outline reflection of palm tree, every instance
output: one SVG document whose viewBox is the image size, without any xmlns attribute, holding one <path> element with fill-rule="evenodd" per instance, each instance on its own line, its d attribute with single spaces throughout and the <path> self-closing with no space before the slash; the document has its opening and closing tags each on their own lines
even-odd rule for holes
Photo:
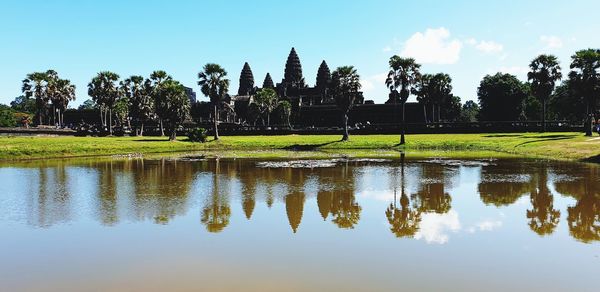
<svg viewBox="0 0 600 292">
<path fill-rule="evenodd" d="M 451 196 L 445 192 L 445 181 L 446 171 L 443 165 L 437 164 L 431 164 L 427 163 L 422 165 L 422 177 L 421 179 L 422 183 L 417 193 L 411 196 L 417 205 L 420 212 L 434 212 L 440 214 L 447 213 L 451 208 Z"/>
<path fill-rule="evenodd" d="M 331 209 L 333 199 L 333 195 L 332 192 L 328 191 L 319 191 L 317 195 L 317 202 L 319 210 L 320 213 L 324 221 L 326 220 Z"/>
<path fill-rule="evenodd" d="M 547 173 L 545 168 L 540 170 L 542 172 L 538 177 L 538 187 L 533 190 L 530 195 L 530 201 L 532 205 L 532 209 L 527 211 L 527 217 L 529 220 L 529 228 L 540 235 L 545 235 L 552 234 L 559 222 L 560 218 L 560 211 L 555 209 L 553 205 L 553 196 L 547 186 Z"/>
<path fill-rule="evenodd" d="M 203 209 L 201 218 L 201 222 L 206 225 L 207 231 L 217 233 L 222 231 L 229 223 L 229 219 L 231 215 L 231 210 L 227 199 L 219 193 L 219 162 L 218 158 L 215 162 L 215 171 L 213 175 L 213 191 L 210 202 Z"/>
<path fill-rule="evenodd" d="M 594 241 L 600 241 L 600 184 L 598 180 L 600 176 L 600 168 L 593 166 L 582 166 L 582 168 L 573 168 L 565 169 L 565 174 L 574 179 L 559 181 L 555 184 L 557 192 L 562 194 L 571 196 L 577 200 L 576 204 L 567 208 L 567 218 L 570 234 L 577 240 L 587 243 Z"/>
<path fill-rule="evenodd" d="M 390 206 L 386 210 L 386 218 L 391 226 L 390 231 L 398 237 L 413 237 L 419 229 L 421 218 L 421 212 L 411 208 L 409 198 L 403 193 L 400 199 L 400 208 L 397 208 L 396 203 L 396 199 L 394 199 L 394 203 L 390 203 Z"/>
<path fill-rule="evenodd" d="M 583 242 L 588 243 L 594 241 L 600 241 L 600 197 L 597 195 L 586 195 L 576 202 L 575 206 L 567 208 L 568 215 L 567 217 L 570 233 L 575 238 Z"/>
<path fill-rule="evenodd" d="M 359 222 L 360 218 L 360 213 L 362 208 L 356 202 L 354 194 L 352 190 L 342 190 L 344 191 L 334 192 L 332 202 L 331 208 L 331 212 L 333 216 L 333 221 L 339 228 L 348 228 L 352 229 Z"/>
<path fill-rule="evenodd" d="M 400 209 L 396 205 L 397 200 L 396 197 L 396 183 L 394 183 L 394 200 L 386 210 L 385 214 L 388 221 L 391 226 L 390 231 L 398 237 L 413 237 L 419 229 L 419 225 L 421 220 L 421 211 L 410 208 L 410 201 L 408 197 L 405 193 L 405 185 L 404 162 L 404 154 L 402 154 L 401 167 L 401 188 Z"/>
</svg>

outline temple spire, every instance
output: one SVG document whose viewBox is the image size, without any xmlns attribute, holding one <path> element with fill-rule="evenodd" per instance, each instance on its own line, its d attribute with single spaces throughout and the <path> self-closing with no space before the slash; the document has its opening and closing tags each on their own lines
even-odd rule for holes
<svg viewBox="0 0 600 292">
<path fill-rule="evenodd" d="M 326 62 L 323 60 L 318 69 L 316 80 L 316 87 L 322 90 L 328 87 L 329 84 L 331 80 L 331 73 L 329 68 Z"/>
<path fill-rule="evenodd" d="M 252 71 L 248 63 L 246 62 L 245 62 L 242 70 L 240 75 L 238 95 L 249 95 L 253 93 L 254 87 L 254 79 Z"/>
<path fill-rule="evenodd" d="M 263 84 L 262 88 L 275 88 L 273 81 L 271 77 L 270 73 L 267 73 L 263 82 Z"/>
<path fill-rule="evenodd" d="M 294 48 L 292 48 L 286 62 L 285 68 L 284 77 L 285 82 L 291 85 L 298 87 L 305 87 L 304 79 L 302 73 L 302 69 L 301 65 L 300 60 Z"/>
</svg>

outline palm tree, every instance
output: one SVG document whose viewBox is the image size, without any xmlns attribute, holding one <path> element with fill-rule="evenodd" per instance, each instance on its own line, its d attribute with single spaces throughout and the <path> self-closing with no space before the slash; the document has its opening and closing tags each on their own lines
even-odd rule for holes
<svg viewBox="0 0 600 292">
<path fill-rule="evenodd" d="M 197 84 L 201 86 L 201 90 L 204 95 L 208 97 L 213 105 L 214 115 L 213 113 L 214 129 L 214 139 L 219 140 L 218 129 L 218 108 L 222 102 L 226 95 L 229 87 L 229 79 L 226 78 L 227 74 L 226 70 L 219 65 L 212 63 L 208 63 L 203 67 L 203 71 L 198 74 L 199 80 Z"/>
<path fill-rule="evenodd" d="M 189 100 L 185 91 L 185 88 L 179 82 L 171 80 L 167 80 L 159 86 L 156 93 L 163 102 L 159 104 L 161 113 L 163 113 L 163 118 L 167 123 L 170 131 L 169 140 L 172 141 L 176 140 L 176 133 L 177 129 L 185 120 L 189 116 L 190 106 Z"/>
<path fill-rule="evenodd" d="M 390 89 L 390 96 L 395 104 L 398 102 L 402 105 L 402 120 L 401 139 L 400 144 L 405 144 L 405 104 L 420 75 L 420 64 L 416 63 L 415 59 L 411 58 L 404 58 L 394 55 L 389 59 L 390 70 L 387 78 L 385 82 L 387 87 Z"/>
<path fill-rule="evenodd" d="M 430 85 L 432 90 L 431 101 L 432 99 L 432 117 L 435 122 L 437 116 L 437 123 L 441 122 L 441 106 L 451 95 L 452 87 L 451 83 L 452 79 L 448 74 L 440 73 L 433 75 Z M 436 113 L 436 107 L 437 109 L 437 115 Z"/>
<path fill-rule="evenodd" d="M 419 77 L 416 83 L 412 93 L 417 96 L 417 101 L 422 105 L 425 123 L 428 123 L 427 112 L 427 106 L 431 103 L 432 99 L 431 88 L 430 83 L 433 76 L 432 74 L 424 74 Z"/>
<path fill-rule="evenodd" d="M 59 120 L 58 123 L 61 128 L 64 124 L 64 113 L 68 106 L 69 102 L 76 99 L 76 85 L 71 84 L 70 80 L 66 79 L 58 79 L 57 82 L 58 86 L 57 86 L 60 98 L 57 101 L 56 107 L 58 111 L 58 116 Z M 53 103 L 54 106 L 54 100 Z"/>
<path fill-rule="evenodd" d="M 118 85 L 119 74 L 108 71 L 98 72 L 97 77 L 94 77 L 88 85 L 88 95 L 101 107 L 101 118 L 102 122 L 106 127 L 107 117 L 108 114 L 109 125 L 109 132 L 112 136 L 113 131 L 112 126 L 112 113 L 115 103 L 121 96 L 121 89 Z"/>
<path fill-rule="evenodd" d="M 272 112 L 276 109 L 279 103 L 278 96 L 275 90 L 270 88 L 264 88 L 258 91 L 254 97 L 254 101 L 257 105 L 261 114 L 266 115 L 267 119 L 267 125 L 270 126 L 270 116 Z"/>
<path fill-rule="evenodd" d="M 591 136 L 593 131 L 593 126 L 594 114 L 596 103 L 596 96 L 600 90 L 600 49 L 587 49 L 576 52 L 571 58 L 572 62 L 570 66 L 571 70 L 569 74 L 570 79 L 586 102 L 586 114 L 587 118 L 586 127 L 586 136 Z"/>
<path fill-rule="evenodd" d="M 122 81 L 121 86 L 125 95 L 129 100 L 129 114 L 139 126 L 136 127 L 136 136 L 143 136 L 144 126 L 145 122 L 150 119 L 154 110 L 153 105 L 153 100 L 151 96 L 151 87 L 149 82 L 144 82 L 144 78 L 141 76 L 132 76 Z"/>
<path fill-rule="evenodd" d="M 348 126 L 348 114 L 351 109 L 352 108 L 361 88 L 360 79 L 356 69 L 352 66 L 343 66 L 337 68 L 332 74 L 332 82 L 331 84 L 332 94 L 335 100 L 337 106 L 341 111 L 343 115 L 344 132 L 343 134 L 342 141 L 347 141 L 349 137 Z"/>
<path fill-rule="evenodd" d="M 45 109 L 49 99 L 47 93 L 47 75 L 43 72 L 35 72 L 27 75 L 25 79 L 22 82 L 22 91 L 27 98 L 35 97 L 36 108 L 37 112 L 38 120 L 38 124 L 41 125 L 43 124 L 43 117 Z"/>
<path fill-rule="evenodd" d="M 152 98 L 156 108 L 165 108 L 165 105 L 160 105 L 165 101 L 160 99 L 160 97 L 156 93 L 159 88 L 164 81 L 172 80 L 172 77 L 162 70 L 158 70 L 151 72 L 150 79 L 146 81 L 147 86 L 151 92 Z M 159 111 L 156 111 L 159 121 L 161 136 L 164 136 L 163 113 Z"/>
<path fill-rule="evenodd" d="M 542 54 L 537 57 L 531 62 L 529 66 L 531 70 L 528 73 L 528 79 L 531 83 L 532 94 L 542 103 L 542 131 L 546 132 L 546 105 L 548 100 L 554 89 L 556 81 L 560 80 L 562 77 L 561 70 L 557 58 L 552 55 L 546 55 Z"/>
</svg>

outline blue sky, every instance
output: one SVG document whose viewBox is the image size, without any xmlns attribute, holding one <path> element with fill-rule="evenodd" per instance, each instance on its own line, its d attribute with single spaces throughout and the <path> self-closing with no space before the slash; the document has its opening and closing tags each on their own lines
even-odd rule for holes
<svg viewBox="0 0 600 292">
<path fill-rule="evenodd" d="M 305 77 L 309 84 L 314 85 L 318 65 L 324 58 L 332 69 L 344 65 L 354 65 L 361 76 L 366 98 L 381 102 L 387 100 L 387 92 L 383 82 L 389 57 L 395 54 L 414 57 L 423 64 L 422 71 L 431 73 L 446 72 L 453 78 L 454 92 L 465 100 L 476 99 L 476 89 L 482 77 L 499 71 L 512 73 L 524 79 L 529 61 L 540 53 L 551 53 L 557 55 L 564 69 L 568 68 L 571 54 L 580 48 L 600 47 L 600 1 L 537 1 L 315 1 L 87 1 L 33 0 L 23 1 L 3 0 L 0 4 L 0 103 L 7 103 L 20 94 L 21 80 L 30 72 L 54 69 L 77 85 L 77 105 L 87 99 L 87 83 L 98 71 L 111 70 L 125 77 L 135 74 L 147 76 L 155 69 L 165 70 L 176 79 L 199 92 L 196 82 L 197 74 L 206 62 L 220 63 L 228 70 L 232 83 L 231 92 L 236 94 L 240 71 L 245 61 L 250 63 L 257 84 L 261 85 L 266 72 L 270 72 L 275 82 L 279 82 L 283 76 L 285 61 L 291 47 L 295 47 L 301 60 Z"/>
</svg>

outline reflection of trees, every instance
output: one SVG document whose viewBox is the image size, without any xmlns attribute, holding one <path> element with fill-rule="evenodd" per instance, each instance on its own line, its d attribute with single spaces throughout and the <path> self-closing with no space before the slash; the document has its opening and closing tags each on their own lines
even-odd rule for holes
<svg viewBox="0 0 600 292">
<path fill-rule="evenodd" d="M 401 168 L 400 187 L 401 191 L 400 204 L 400 208 L 397 207 L 396 202 L 397 202 L 396 195 L 397 191 L 396 189 L 398 184 L 397 179 L 397 169 L 394 170 L 391 181 L 393 185 L 394 193 L 394 200 L 386 210 L 385 215 L 390 225 L 390 231 L 398 237 L 413 237 L 418 232 L 421 219 L 421 211 L 411 208 L 409 198 L 405 193 L 404 153 L 401 157 Z"/>
<path fill-rule="evenodd" d="M 71 216 L 71 197 L 67 185 L 67 175 L 64 163 L 60 163 L 56 167 L 50 168 L 43 166 L 38 167 L 37 184 L 37 191 L 33 191 L 28 192 L 30 199 L 28 203 L 29 207 L 28 216 L 28 223 L 39 227 L 48 227 L 60 222 L 69 220 Z"/>
<path fill-rule="evenodd" d="M 220 164 L 218 158 L 214 163 L 212 194 L 207 203 L 202 210 L 201 221 L 205 226 L 206 224 L 207 231 L 216 233 L 220 232 L 229 224 L 229 220 L 231 215 L 231 211 L 227 197 L 220 192 L 221 177 L 220 176 Z"/>
<path fill-rule="evenodd" d="M 332 217 L 332 222 L 340 228 L 351 229 L 359 222 L 362 208 L 356 201 L 354 190 L 354 173 L 348 164 L 343 165 L 335 168 L 323 169 L 320 178 L 324 179 L 328 178 L 332 180 L 330 188 L 326 190 L 321 186 L 317 196 L 317 202 L 320 214 L 325 221 L 330 213 Z"/>
<path fill-rule="evenodd" d="M 558 169 L 559 174 L 561 171 L 573 179 L 560 180 L 555 183 L 556 190 L 560 193 L 574 197 L 577 201 L 574 206 L 567 207 L 567 218 L 570 234 L 577 240 L 588 243 L 595 241 L 600 241 L 600 179 L 600 169 L 596 166 L 582 166 L 578 168 Z"/>
<path fill-rule="evenodd" d="M 117 199 L 115 178 L 115 174 L 113 168 L 113 163 L 124 163 L 122 162 L 116 162 L 108 161 L 110 162 L 103 163 L 97 166 L 99 183 L 99 213 L 100 219 L 103 225 L 113 225 L 119 222 L 117 207 Z"/>
<path fill-rule="evenodd" d="M 411 196 L 420 212 L 434 212 L 439 214 L 446 213 L 451 209 L 451 197 L 445 190 L 445 184 L 454 171 L 447 168 L 440 164 L 426 163 L 421 165 L 421 176 L 419 179 L 421 183 L 417 193 Z"/>
<path fill-rule="evenodd" d="M 554 198 L 547 185 L 547 169 L 545 165 L 538 168 L 538 171 L 535 177 L 537 187 L 532 190 L 530 194 L 530 201 L 532 205 L 532 209 L 528 210 L 526 215 L 529 220 L 529 228 L 540 235 L 545 235 L 553 233 L 559 222 L 560 218 L 560 211 L 555 209 L 553 204 Z"/>
<path fill-rule="evenodd" d="M 286 212 L 290 226 L 295 234 L 301 222 L 303 214 L 303 208 L 305 200 L 304 185 L 306 175 L 302 169 L 293 169 L 289 168 L 284 170 L 283 169 L 290 192 L 285 197 Z"/>
<path fill-rule="evenodd" d="M 503 206 L 513 204 L 522 196 L 528 192 L 531 188 L 530 183 L 524 179 L 528 176 L 526 167 L 523 163 L 507 161 L 507 162 L 498 161 L 498 164 L 494 164 L 482 166 L 481 175 L 481 180 L 479 184 L 478 189 L 482 202 L 487 205 Z"/>
</svg>

